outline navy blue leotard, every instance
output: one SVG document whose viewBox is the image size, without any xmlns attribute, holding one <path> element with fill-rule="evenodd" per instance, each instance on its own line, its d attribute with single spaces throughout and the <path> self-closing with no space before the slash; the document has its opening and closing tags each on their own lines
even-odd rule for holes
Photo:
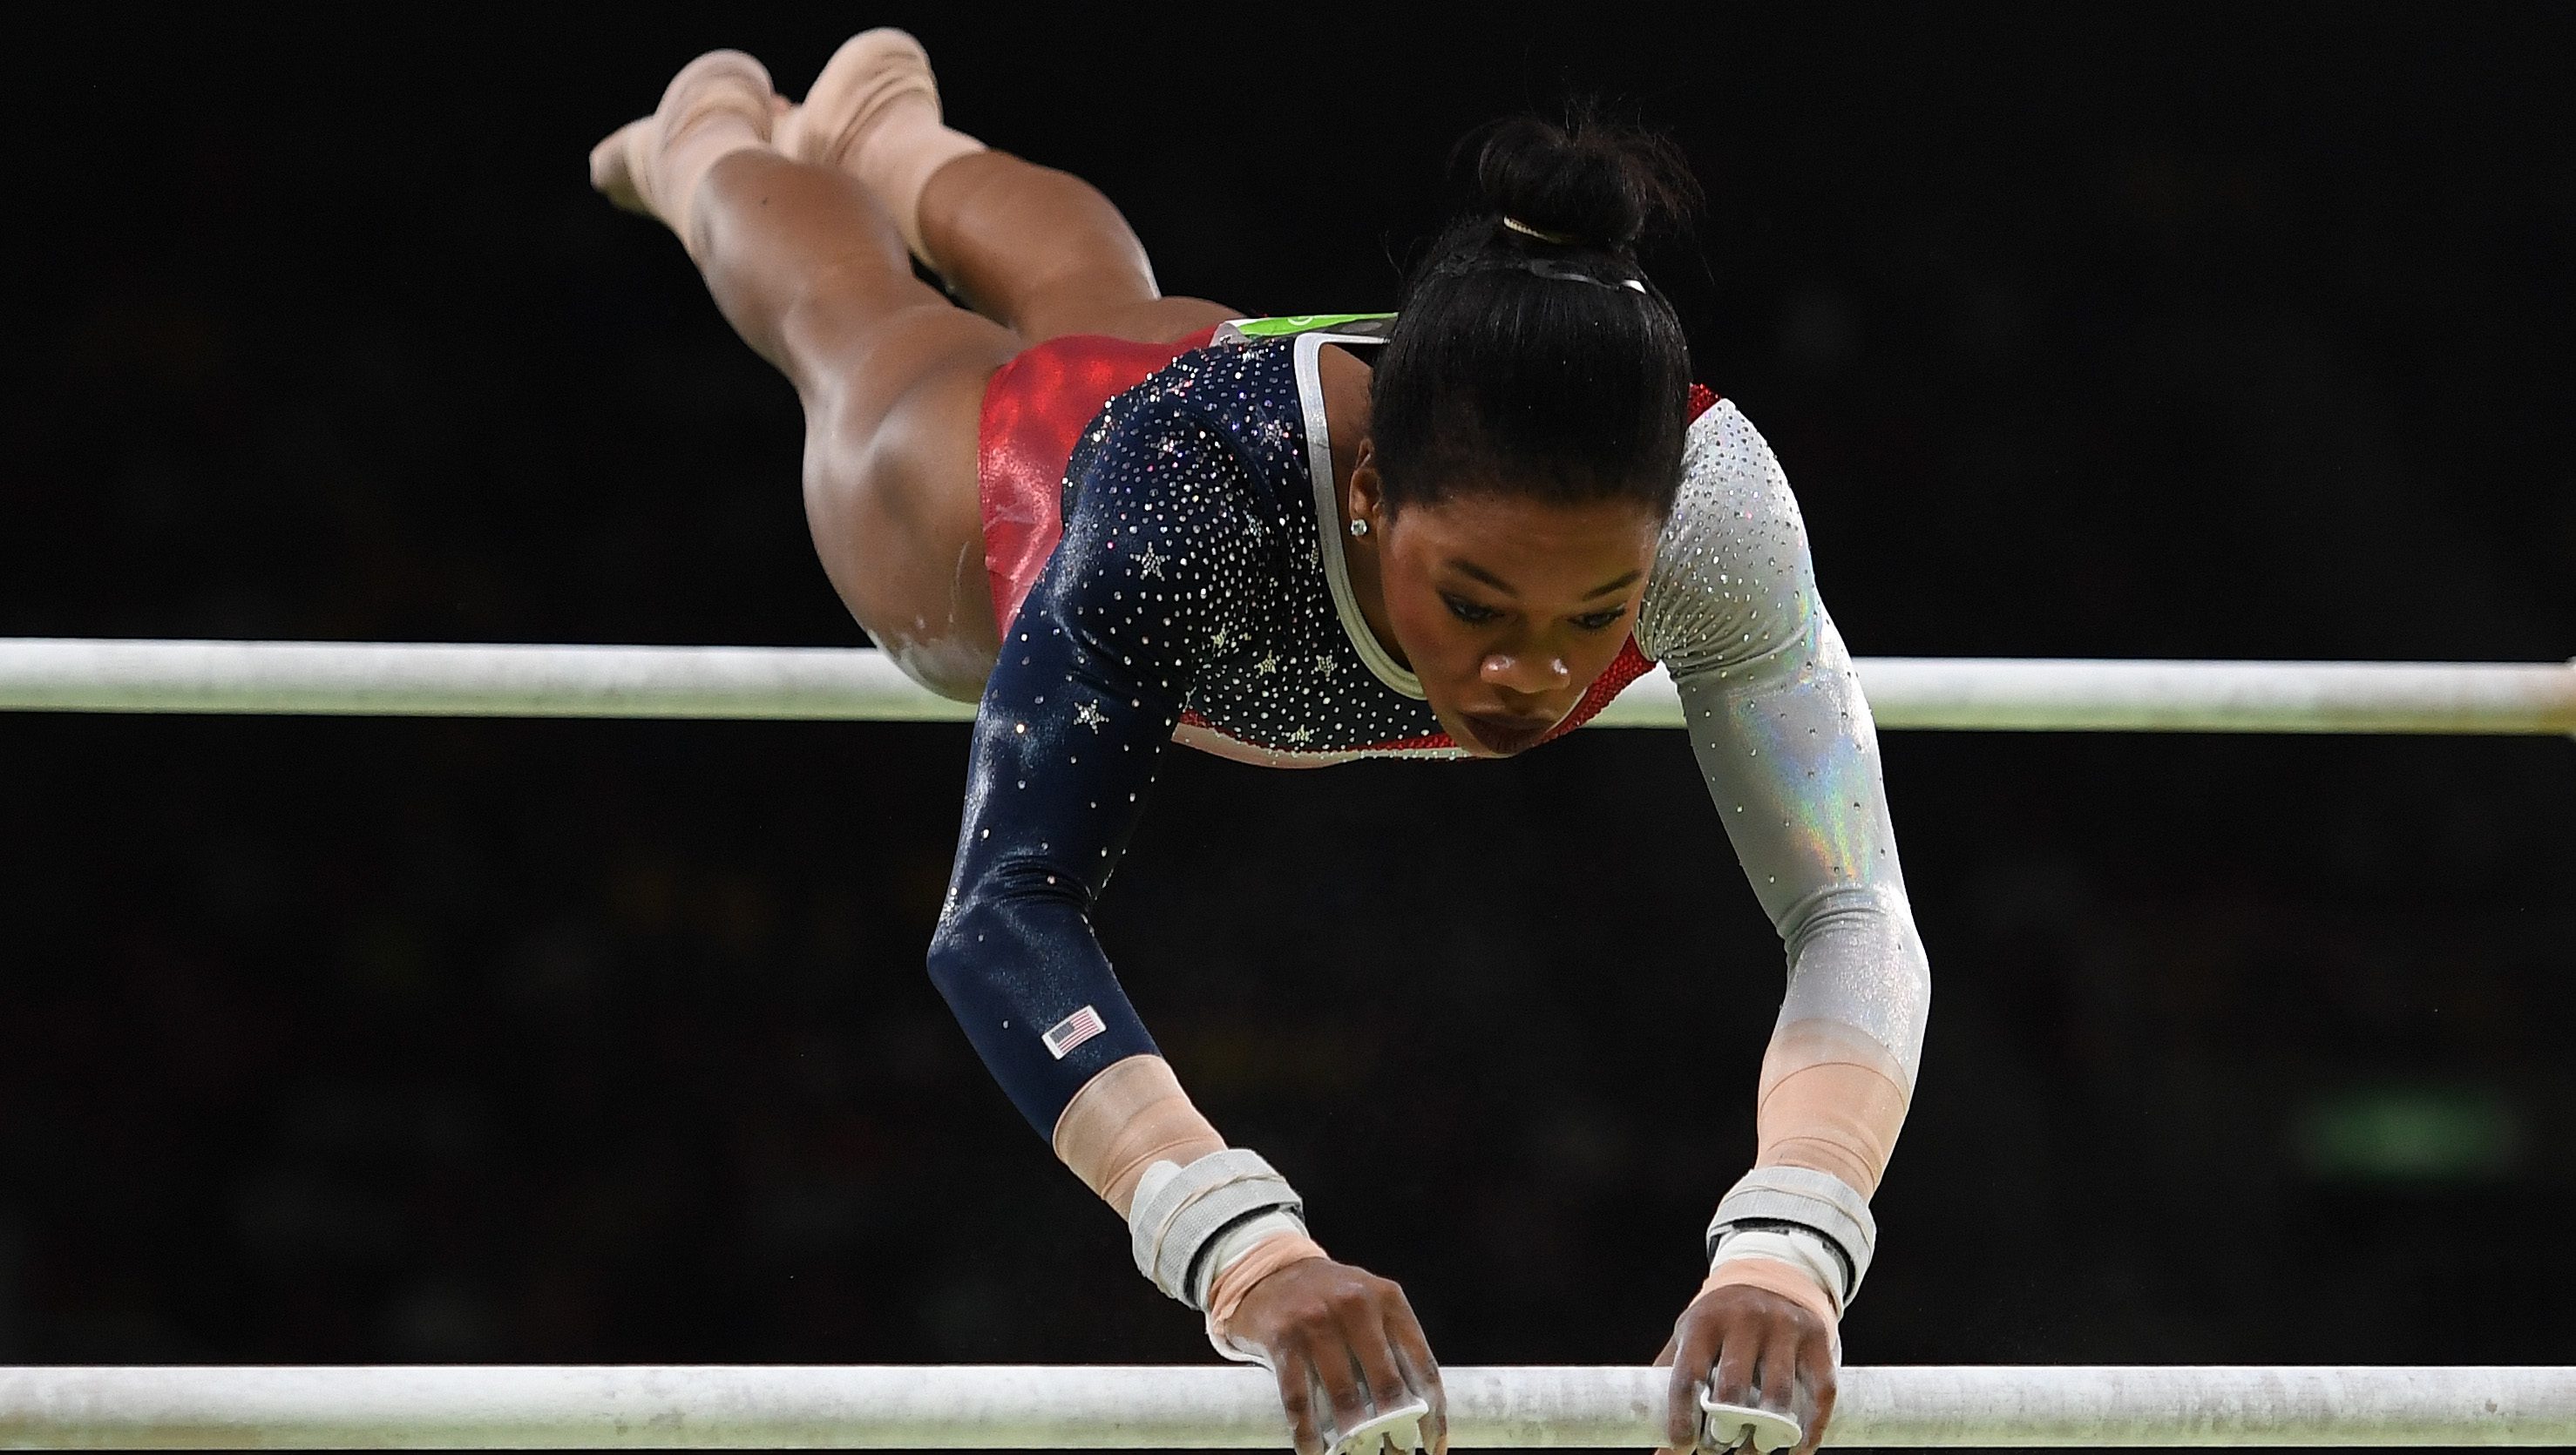
<svg viewBox="0 0 2576 1455">
<path fill-rule="evenodd" d="M 960 843 L 928 959 L 932 976 L 1003 1089 L 1042 1136 L 1092 1075 L 1155 1046 L 1118 985 L 1089 921 L 1173 738 L 1260 762 L 1323 763 L 1388 752 L 1452 754 L 1414 678 L 1379 646 L 1357 613 L 1342 563 L 1316 354 L 1322 335 L 1222 343 L 1190 352 L 1109 403 L 1075 449 L 1065 480 L 1062 540 L 1005 634 L 977 717 Z M 1791 983 L 1781 1022 L 1820 1015 L 1859 1028 L 1913 1076 L 1929 983 L 1887 824 L 1873 732 L 1846 654 L 1815 594 L 1803 527 L 1776 460 L 1739 412 L 1721 402 L 1691 426 L 1681 498 L 1664 532 L 1634 633 L 1636 647 L 1672 671 L 1707 784 L 1757 894 L 1788 944 Z"/>
</svg>

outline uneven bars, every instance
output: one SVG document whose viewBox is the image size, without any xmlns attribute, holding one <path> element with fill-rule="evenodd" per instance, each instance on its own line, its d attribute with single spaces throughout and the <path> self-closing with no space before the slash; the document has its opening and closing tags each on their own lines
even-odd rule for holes
<svg viewBox="0 0 2576 1455">
<path fill-rule="evenodd" d="M 0 710 L 529 717 L 965 721 L 973 707 L 937 697 L 909 681 L 882 653 L 864 649 L 261 642 L 0 638 Z M 1869 658 L 1857 664 L 1879 727 L 1948 729 L 2576 735 L 2576 664 Z M 1603 726 L 1679 727 L 1680 706 L 1660 668 L 1631 686 L 1594 721 Z"/>
<path fill-rule="evenodd" d="M 1285 1449 L 1286 1427 L 1269 1374 L 1241 1367 L 412 1366 L 408 1367 L 0 1368 L 0 1449 L 614 1448 L 1083 1449 Z M 2576 1442 L 2576 1368 L 2558 1367 L 1857 1367 L 1844 1370 L 1832 1443 L 1855 1447 L 2564 1445 Z M 1623 1367 L 1461 1367 L 1444 1370 L 1453 1444 L 1463 1448 L 1626 1448 L 1643 1452 L 1659 1443 L 1668 1371 Z"/>
</svg>

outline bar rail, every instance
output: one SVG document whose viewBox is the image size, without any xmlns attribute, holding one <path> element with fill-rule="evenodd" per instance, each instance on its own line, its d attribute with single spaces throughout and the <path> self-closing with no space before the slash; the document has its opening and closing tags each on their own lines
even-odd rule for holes
<svg viewBox="0 0 2576 1455">
<path fill-rule="evenodd" d="M 883 653 L 866 649 L 0 638 L 0 710 L 135 713 L 231 713 L 613 718 L 966 721 L 974 707 L 941 698 L 910 682 Z M 1864 658 L 1857 665 L 1879 727 L 1893 729 L 2576 735 L 2576 663 L 2390 663 L 1948 658 Z M 1670 680 L 1659 668 L 1632 685 L 1594 721 L 1602 726 L 1679 727 L 1682 711 Z"/>
<path fill-rule="evenodd" d="M 1270 1375 L 1256 1368 L 1191 1366 L 396 1366 L 384 1367 L 25 1367 L 0 1369 L 0 1449 L 741 1449 L 1285 1449 L 1286 1429 Z M 2576 1445 L 2576 1367 L 1891 1366 L 1846 1368 L 1829 1440 L 1842 1447 L 2081 1446 L 2128 1447 L 2482 1445 Z M 1456 1367 L 1444 1371 L 1454 1445 L 1463 1448 L 1652 1448 L 1659 1443 L 1668 1372 L 1647 1367 Z"/>
</svg>

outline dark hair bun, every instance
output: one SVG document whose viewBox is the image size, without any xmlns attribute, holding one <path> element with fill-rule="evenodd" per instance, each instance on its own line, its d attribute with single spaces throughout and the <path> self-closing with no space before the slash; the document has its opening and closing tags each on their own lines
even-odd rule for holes
<svg viewBox="0 0 2576 1455">
<path fill-rule="evenodd" d="M 1657 222 L 1680 215 L 1697 194 L 1677 149 L 1649 134 L 1580 117 L 1565 127 L 1526 117 L 1471 134 L 1452 158 L 1473 157 L 1478 203 L 1449 224 L 1412 272 L 1392 334 L 1371 378 L 1371 425 L 1386 506 L 1391 513 L 1460 492 L 1520 494 L 1557 503 L 1626 500 L 1668 516 L 1678 491 L 1690 389 L 1689 343 L 1670 302 L 1647 281 L 1631 247 Z"/>
<path fill-rule="evenodd" d="M 1474 180 L 1484 206 L 1531 228 L 1576 239 L 1578 244 L 1624 251 L 1661 223 L 1679 219 L 1695 207 L 1699 194 L 1685 158 L 1668 138 L 1580 111 L 1562 127 L 1530 115 L 1499 123 L 1483 141 L 1475 161 Z"/>
</svg>

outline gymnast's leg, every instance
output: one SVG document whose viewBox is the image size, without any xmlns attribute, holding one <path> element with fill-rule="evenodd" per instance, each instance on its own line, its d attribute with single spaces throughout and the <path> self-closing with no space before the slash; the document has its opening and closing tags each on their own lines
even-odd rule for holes
<svg viewBox="0 0 2576 1455">
<path fill-rule="evenodd" d="M 806 415 L 804 489 L 809 525 L 825 570 L 860 625 L 917 681 L 949 697 L 975 701 L 999 647 L 985 575 L 977 480 L 980 413 L 985 382 L 1024 342 L 1005 327 L 957 307 L 913 276 L 903 237 L 866 188 L 838 170 L 793 161 L 770 146 L 771 128 L 783 109 L 758 62 L 736 52 L 714 52 L 681 71 L 655 114 L 610 137 L 593 155 L 593 182 L 619 204 L 660 217 L 680 236 L 724 315 L 746 342 L 796 384 Z"/>
<path fill-rule="evenodd" d="M 1066 334 L 1090 333 L 1148 342 L 1174 341 L 1240 314 L 1210 301 L 1161 295 L 1142 244 L 1114 205 L 1087 181 L 998 151 L 945 125 L 927 57 L 911 35 L 881 28 L 853 37 L 828 62 L 804 104 L 780 126 L 779 149 L 859 178 L 889 211 L 911 250 L 973 308 L 1034 344 Z"/>
</svg>

